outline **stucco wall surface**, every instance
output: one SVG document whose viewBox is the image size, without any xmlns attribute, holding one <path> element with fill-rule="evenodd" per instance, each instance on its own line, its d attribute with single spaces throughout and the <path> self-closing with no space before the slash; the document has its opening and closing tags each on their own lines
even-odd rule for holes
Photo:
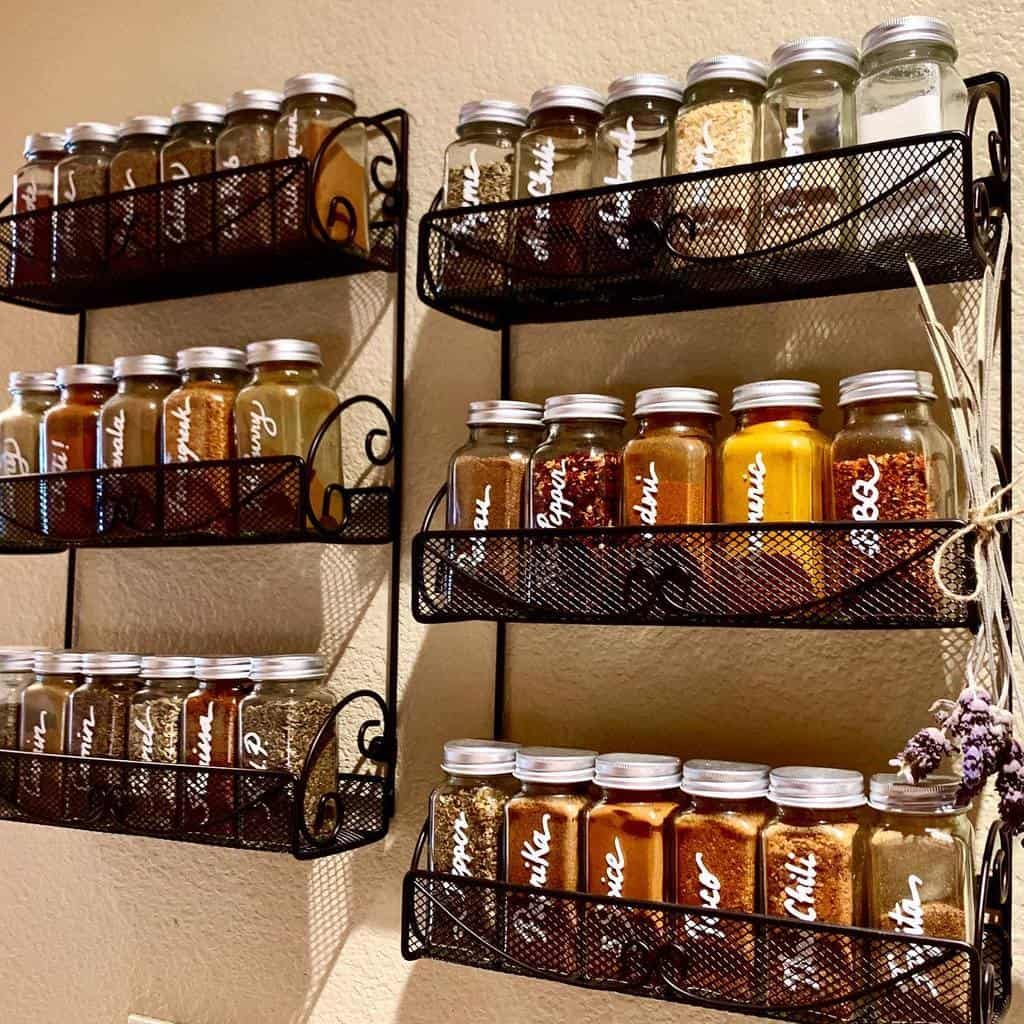
<svg viewBox="0 0 1024 1024">
<path fill-rule="evenodd" d="M 119 1024 L 131 1011 L 184 1024 L 268 1024 L 558 1022 L 712 1021 L 709 1013 L 430 964 L 405 965 L 399 954 L 400 887 L 446 738 L 489 732 L 494 629 L 481 625 L 422 628 L 411 621 L 406 553 L 402 601 L 399 808 L 391 835 L 381 845 L 310 866 L 277 857 L 16 825 L 0 826 L 0 1020 L 5 1024 Z M 837 34 L 855 40 L 879 19 L 897 13 L 936 13 L 957 26 L 964 74 L 999 68 L 1024 85 L 1024 14 L 1013 0 L 978 5 L 796 2 L 482 2 L 308 0 L 273 4 L 243 0 L 137 0 L 133 3 L 5 0 L 1 33 L 6 101 L 0 107 L 0 164 L 14 170 L 24 134 L 76 121 L 164 111 L 185 99 L 222 99 L 237 87 L 274 87 L 297 70 L 335 70 L 352 80 L 364 111 L 402 105 L 412 112 L 412 228 L 440 184 L 441 156 L 461 101 L 493 94 L 525 100 L 539 84 L 578 80 L 602 89 L 619 74 L 648 69 L 681 75 L 700 56 L 732 51 L 766 58 L 778 42 L 806 34 Z M 880 769 L 942 692 L 958 688 L 962 638 L 953 635 L 521 628 L 510 630 L 509 734 L 525 741 Z M 335 662 L 334 687 L 383 686 L 387 552 L 302 547 L 85 553 L 80 560 L 78 644 L 94 648 L 254 652 L 321 648 Z M 518 330 L 515 341 L 515 392 L 525 400 L 570 390 L 611 392 L 627 400 L 640 386 L 693 382 L 721 389 L 764 376 L 804 376 L 821 381 L 830 396 L 842 374 L 889 366 L 928 367 L 929 355 L 910 292 L 735 310 Z M 316 338 L 328 354 L 327 375 L 342 393 L 390 394 L 392 285 L 379 276 L 101 312 L 90 317 L 91 357 L 288 336 Z M 498 336 L 445 319 L 416 303 L 410 279 L 405 545 L 463 433 L 466 402 L 497 395 Z M 0 643 L 60 644 L 65 570 L 63 556 L 0 559 Z M 75 321 L 0 306 L 0 373 L 73 361 Z M 950 317 L 975 294 L 964 288 L 935 290 L 943 316 Z M 1012 1017 L 1024 1022 L 1023 991 Z"/>
</svg>

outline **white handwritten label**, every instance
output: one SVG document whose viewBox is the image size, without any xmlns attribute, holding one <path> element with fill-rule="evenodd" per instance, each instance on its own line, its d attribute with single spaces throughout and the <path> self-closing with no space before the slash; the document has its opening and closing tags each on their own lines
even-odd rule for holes
<svg viewBox="0 0 1024 1024">
<path fill-rule="evenodd" d="M 660 482 L 653 459 L 649 464 L 647 476 L 642 477 L 638 475 L 634 478 L 642 487 L 642 496 L 639 504 L 633 506 L 632 510 L 637 513 L 644 525 L 653 526 L 657 525 L 658 519 L 658 496 Z"/>
<path fill-rule="evenodd" d="M 784 150 L 784 157 L 791 157 L 803 155 L 806 151 L 804 111 L 802 107 L 796 109 L 796 124 L 785 127 Z"/>
<path fill-rule="evenodd" d="M 699 895 L 702 907 L 709 909 L 718 909 L 721 901 L 721 880 L 706 866 L 702 852 L 696 852 L 694 858 L 698 873 Z M 719 927 L 720 919 L 716 917 L 702 917 L 694 916 L 685 918 L 684 929 L 691 938 L 700 935 L 710 936 L 719 939 L 726 939 L 725 932 Z"/>
<path fill-rule="evenodd" d="M 747 522 L 763 522 L 765 517 L 765 501 L 767 469 L 762 451 L 757 451 L 753 461 L 747 467 L 745 477 L 747 484 L 748 513 Z"/>
<path fill-rule="evenodd" d="M 851 515 L 855 521 L 862 522 L 877 521 L 879 517 L 879 504 L 880 493 L 877 485 L 880 478 L 881 472 L 873 456 L 868 454 L 867 460 L 871 468 L 871 477 L 866 480 L 855 480 L 851 487 L 851 496 L 854 502 Z M 877 556 L 881 549 L 881 538 L 878 531 L 869 529 L 856 529 L 851 532 L 851 542 L 857 550 L 871 557 Z"/>
<path fill-rule="evenodd" d="M 38 206 L 38 196 L 39 192 L 38 185 L 34 182 L 28 182 L 20 194 L 22 199 L 22 206 L 24 210 L 28 212 L 35 211 Z"/>
<path fill-rule="evenodd" d="M 906 934 L 919 935 L 924 935 L 924 912 L 920 892 L 923 882 L 921 878 L 916 875 L 911 874 L 908 879 L 909 896 L 899 900 L 893 910 L 889 912 L 888 916 L 895 924 L 895 931 Z"/>
<path fill-rule="evenodd" d="M 537 525 L 544 529 L 552 529 L 560 527 L 570 518 L 573 503 L 565 498 L 565 488 L 568 481 L 568 473 L 566 460 L 562 460 L 559 466 L 551 471 L 551 491 L 548 504 L 548 510 L 536 516 Z"/>
<path fill-rule="evenodd" d="M 919 971 L 927 959 L 924 951 L 908 945 L 900 954 L 892 950 L 886 953 L 886 961 L 892 978 L 904 977 L 899 988 L 904 991 L 912 986 L 926 988 L 932 997 L 939 997 L 939 990 L 929 971 Z M 899 900 L 887 917 L 895 923 L 894 932 L 918 936 L 924 935 L 924 911 L 921 892 L 924 882 L 918 875 L 910 874 L 907 880 L 909 895 Z"/>
<path fill-rule="evenodd" d="M 784 908 L 787 914 L 801 921 L 809 923 L 816 921 L 815 892 L 817 881 L 817 859 L 815 853 L 809 853 L 802 857 L 797 857 L 792 853 L 788 853 L 785 869 L 792 883 L 783 890 L 785 895 Z"/>
<path fill-rule="evenodd" d="M 224 169 L 238 169 L 241 165 L 241 159 L 237 154 L 226 158 L 223 162 L 224 166 Z"/>
<path fill-rule="evenodd" d="M 9 476 L 21 474 L 27 474 L 31 472 L 31 467 L 28 461 L 24 456 L 17 440 L 11 437 L 6 437 L 3 442 L 2 461 L 2 472 L 4 476 Z"/>
<path fill-rule="evenodd" d="M 75 180 L 75 170 L 71 169 L 68 173 L 68 187 L 65 189 L 63 197 L 65 201 L 72 202 L 76 200 L 77 196 L 77 188 Z"/>
<path fill-rule="evenodd" d="M 67 471 L 69 464 L 69 456 L 70 450 L 69 445 L 61 441 L 55 439 L 51 439 L 50 444 L 50 464 L 49 471 L 58 473 Z"/>
<path fill-rule="evenodd" d="M 464 809 L 456 817 L 453 824 L 453 844 L 451 874 L 462 877 L 472 877 L 471 870 L 472 857 L 468 854 L 469 834 L 469 823 Z"/>
<path fill-rule="evenodd" d="M 91 757 L 93 745 L 95 737 L 96 718 L 94 705 L 90 705 L 88 714 L 82 721 L 79 735 L 80 745 L 79 752 L 81 757 Z"/>
<path fill-rule="evenodd" d="M 262 454 L 262 446 L 264 433 L 268 438 L 276 438 L 278 434 L 278 426 L 274 418 L 269 415 L 261 401 L 255 400 L 249 415 L 250 427 L 249 457 L 259 458 Z"/>
<path fill-rule="evenodd" d="M 536 198 L 548 196 L 552 194 L 556 147 L 554 141 L 550 137 L 530 150 L 534 161 L 534 169 L 528 171 L 528 181 L 527 190 L 530 195 Z M 550 259 L 550 248 L 548 242 L 548 233 L 551 216 L 550 206 L 541 206 L 534 211 L 534 227 L 526 233 L 525 240 L 533 255 L 540 262 L 545 262 Z"/>
<path fill-rule="evenodd" d="M 488 484 L 485 487 L 483 496 L 475 500 L 475 513 L 473 523 L 473 529 L 479 531 L 484 531 L 489 529 L 490 513 L 492 498 L 492 485 Z"/>
<path fill-rule="evenodd" d="M 303 155 L 303 148 L 299 141 L 298 111 L 294 110 L 288 115 L 287 124 L 287 150 L 289 158 L 295 158 Z"/>
<path fill-rule="evenodd" d="M 605 872 L 601 879 L 606 888 L 608 897 L 622 898 L 623 889 L 625 881 L 626 858 L 619 837 L 615 836 L 613 844 L 614 851 L 606 853 L 605 860 Z"/>
<path fill-rule="evenodd" d="M 186 396 L 182 404 L 171 410 L 171 416 L 177 427 L 177 436 L 175 445 L 176 461 L 181 462 L 200 461 L 200 456 L 190 447 L 191 441 L 191 417 L 192 411 L 191 396 Z"/>
<path fill-rule="evenodd" d="M 105 428 L 105 433 L 111 438 L 109 465 L 115 468 L 121 468 L 124 463 L 124 450 L 126 413 L 124 409 L 119 409 L 108 427 Z"/>
<path fill-rule="evenodd" d="M 268 765 L 269 753 L 260 736 L 254 732 L 248 732 L 243 735 L 242 743 L 248 762 L 248 767 L 260 770 L 266 770 Z"/>
<path fill-rule="evenodd" d="M 39 722 L 33 727 L 32 740 L 32 752 L 38 754 L 46 753 L 47 728 L 47 710 L 41 709 L 39 713 Z"/>
<path fill-rule="evenodd" d="M 470 150 L 468 163 L 463 169 L 463 180 L 462 207 L 471 207 L 480 205 L 480 191 L 481 173 L 477 158 L 476 148 Z"/>
<path fill-rule="evenodd" d="M 140 755 L 142 761 L 149 763 L 154 762 L 155 746 L 155 727 L 153 722 L 151 705 L 145 704 L 145 710 L 144 719 L 135 718 L 133 724 L 141 735 L 141 748 Z"/>
<path fill-rule="evenodd" d="M 693 171 L 698 172 L 714 169 L 715 163 L 716 147 L 712 135 L 712 121 L 709 117 L 702 123 L 702 142 L 694 148 Z"/>
<path fill-rule="evenodd" d="M 215 704 L 211 700 L 207 706 L 207 713 L 198 717 L 199 733 L 194 751 L 198 759 L 198 764 L 207 768 L 212 765 L 213 729 L 213 724 L 215 709 Z"/>
<path fill-rule="evenodd" d="M 613 130 L 609 132 L 608 139 L 616 146 L 616 176 L 604 176 L 604 184 L 610 185 L 630 183 L 633 181 L 633 167 L 634 161 L 633 154 L 636 148 L 637 134 L 635 130 L 633 116 L 628 116 L 623 130 Z"/>
<path fill-rule="evenodd" d="M 520 852 L 524 867 L 530 871 L 529 885 L 538 888 L 546 887 L 550 865 L 549 858 L 551 846 L 550 814 L 543 814 L 541 822 L 541 829 L 533 831 L 531 839 L 525 841 Z"/>
<path fill-rule="evenodd" d="M 132 168 L 128 167 L 125 172 L 125 180 L 127 189 L 133 189 L 137 188 L 136 182 L 135 182 Z"/>
</svg>

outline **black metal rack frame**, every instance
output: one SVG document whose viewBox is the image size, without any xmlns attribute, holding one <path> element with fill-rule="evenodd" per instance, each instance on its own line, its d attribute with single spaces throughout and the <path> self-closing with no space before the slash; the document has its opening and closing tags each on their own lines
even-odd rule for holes
<svg viewBox="0 0 1024 1024">
<path fill-rule="evenodd" d="M 88 360 L 87 310 L 379 271 L 395 274 L 392 408 L 370 395 L 348 398 L 325 420 L 311 446 L 305 465 L 313 465 L 320 443 L 334 420 L 357 402 L 372 402 L 384 416 L 387 427 L 370 429 L 363 444 L 370 464 L 392 466 L 390 487 L 328 489 L 328 500 L 340 499 L 352 514 L 351 525 L 333 529 L 316 522 L 290 522 L 284 534 L 246 537 L 242 543 L 314 541 L 350 543 L 391 543 L 385 696 L 361 689 L 340 703 L 330 721 L 351 699 L 370 698 L 380 706 L 380 723 L 365 723 L 359 734 L 358 752 L 386 769 L 382 776 L 341 775 L 339 806 L 351 805 L 357 792 L 363 823 L 350 836 L 339 833 L 329 849 L 309 851 L 293 824 L 289 848 L 299 857 L 341 852 L 383 837 L 394 812 L 398 681 L 404 405 L 409 115 L 397 108 L 372 117 L 351 117 L 328 132 L 315 156 L 213 174 L 103 198 L 63 204 L 47 212 L 90 238 L 98 258 L 69 276 L 51 271 L 44 281 L 27 290 L 13 281 L 12 258 L 17 256 L 16 227 L 27 223 L 25 213 L 0 219 L 0 302 L 78 316 L 76 363 Z M 333 196 L 324 222 L 314 198 L 330 148 L 345 131 L 359 123 L 385 148 L 369 162 L 371 254 L 363 256 L 348 243 L 358 234 L 358 214 L 346 196 Z M 225 542 L 200 530 L 187 537 L 132 538 L 122 505 L 115 503 L 121 535 L 115 545 L 96 536 L 35 547 L 37 551 L 68 551 L 64 647 L 74 647 L 77 547 L 208 544 Z M 179 245 L 170 260 L 162 214 L 166 201 L 184 187 L 210 200 L 210 220 L 193 244 Z M 303 459 L 259 460 L 271 479 L 297 497 L 305 513 L 315 521 Z M 245 462 L 160 468 L 151 481 L 179 474 L 227 473 L 226 485 L 257 463 Z M 117 484 L 121 470 L 66 475 L 85 481 L 87 490 L 100 481 Z M 285 197 L 298 202 L 299 219 L 287 229 L 277 209 Z M 364 808 L 379 788 L 382 818 L 379 827 Z M 185 778 L 195 771 L 181 765 L 147 769 Z M 219 217 L 217 203 L 226 188 L 237 206 Z M 281 776 L 282 786 L 304 791 L 304 777 Z M 200 770 L 250 780 L 254 774 L 227 769 Z M 25 552 L 25 543 L 8 547 L 0 534 L 0 553 Z M 19 486 L 37 494 L 44 475 Z M 10 507 L 2 505 L 5 484 L 0 487 L 0 527 Z M 365 734 L 371 724 L 380 724 L 381 732 L 370 741 Z M 4 751 L 0 755 L 24 764 L 25 755 Z M 75 765 L 76 759 L 51 755 L 59 764 Z M 367 533 L 357 536 L 352 524 L 362 522 Z M 171 837 L 188 841 L 213 841 L 181 835 Z M 71 827 L 99 827 L 61 821 Z"/>
</svg>

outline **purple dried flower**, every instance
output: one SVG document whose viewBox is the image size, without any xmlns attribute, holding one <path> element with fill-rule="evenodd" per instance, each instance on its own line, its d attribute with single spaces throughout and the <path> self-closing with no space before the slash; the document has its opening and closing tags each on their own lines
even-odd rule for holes
<svg viewBox="0 0 1024 1024">
<path fill-rule="evenodd" d="M 908 742 L 901 754 L 890 762 L 907 781 L 920 782 L 937 769 L 942 760 L 954 753 L 954 748 L 942 731 L 934 726 L 919 731 Z"/>
<path fill-rule="evenodd" d="M 1019 834 L 1024 831 L 1024 749 L 1018 741 L 1012 740 L 1009 746 L 1006 758 L 996 778 L 996 789 L 1000 799 L 1000 817 L 1012 834 Z"/>
</svg>

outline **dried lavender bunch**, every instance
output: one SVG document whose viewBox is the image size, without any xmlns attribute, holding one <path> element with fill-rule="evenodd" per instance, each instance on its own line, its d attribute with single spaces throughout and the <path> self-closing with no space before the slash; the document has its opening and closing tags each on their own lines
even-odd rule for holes
<svg viewBox="0 0 1024 1024">
<path fill-rule="evenodd" d="M 1012 740 L 1009 747 L 1009 751 L 996 779 L 996 790 L 1000 798 L 999 810 L 1001 819 L 1012 834 L 1024 833 L 1024 749 L 1018 741 Z"/>
<path fill-rule="evenodd" d="M 937 769 L 941 762 L 954 753 L 954 748 L 941 729 L 930 727 L 919 731 L 908 742 L 898 757 L 891 760 L 890 765 L 896 768 L 906 781 L 916 783 L 921 781 Z"/>
</svg>

